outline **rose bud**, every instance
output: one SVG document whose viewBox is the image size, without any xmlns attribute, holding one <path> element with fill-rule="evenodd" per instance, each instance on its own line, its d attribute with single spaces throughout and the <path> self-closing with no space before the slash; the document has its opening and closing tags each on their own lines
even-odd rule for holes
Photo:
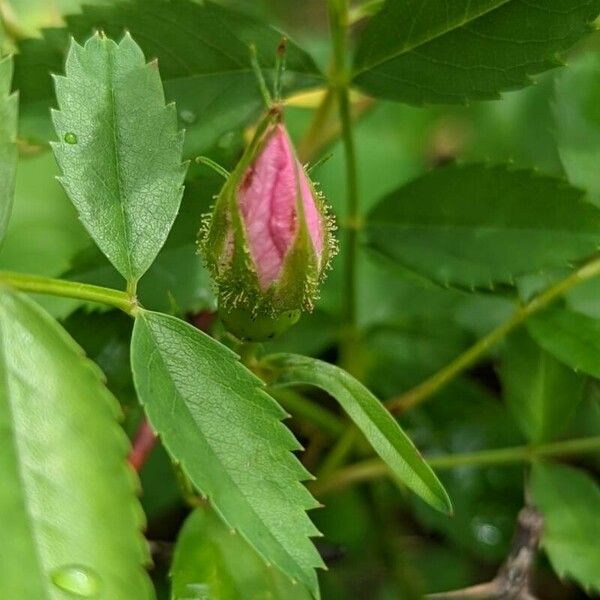
<svg viewBox="0 0 600 600">
<path fill-rule="evenodd" d="M 333 232 L 334 226 L 321 195 L 317 191 L 297 157 L 279 112 L 272 110 L 260 124 L 254 137 L 239 163 L 222 188 L 212 212 L 205 220 L 200 241 L 206 264 L 216 283 L 221 319 L 229 331 L 241 339 L 260 341 L 272 338 L 298 321 L 301 309 L 311 311 L 330 259 L 337 249 Z"/>
</svg>

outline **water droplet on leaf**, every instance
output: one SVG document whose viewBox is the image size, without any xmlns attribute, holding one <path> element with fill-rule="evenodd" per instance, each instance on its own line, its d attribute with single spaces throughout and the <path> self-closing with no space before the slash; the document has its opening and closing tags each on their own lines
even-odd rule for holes
<svg viewBox="0 0 600 600">
<path fill-rule="evenodd" d="M 99 576 L 93 572 L 90 568 L 79 565 L 68 565 L 57 569 L 52 573 L 51 578 L 53 583 L 56 587 L 73 595 L 83 598 L 94 598 L 98 596 L 101 586 L 101 582 Z"/>
<path fill-rule="evenodd" d="M 197 116 L 195 112 L 191 110 L 187 109 L 182 109 L 179 114 L 180 118 L 183 122 L 188 124 L 192 124 L 197 120 Z"/>
<path fill-rule="evenodd" d="M 72 144 L 76 144 L 78 140 L 76 134 L 72 132 L 65 133 L 64 140 L 67 143 Z"/>
</svg>

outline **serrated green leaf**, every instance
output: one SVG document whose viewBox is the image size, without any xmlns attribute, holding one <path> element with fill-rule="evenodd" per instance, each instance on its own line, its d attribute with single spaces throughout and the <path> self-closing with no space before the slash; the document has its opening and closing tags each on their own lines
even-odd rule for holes
<svg viewBox="0 0 600 600">
<path fill-rule="evenodd" d="M 600 377 L 600 320 L 581 314 L 562 309 L 550 309 L 531 317 L 527 322 L 527 327 L 532 336 L 543 348 L 574 369 L 596 377 Z"/>
<path fill-rule="evenodd" d="M 307 384 L 319 387 L 336 399 L 365 436 L 374 449 L 398 478 L 408 487 L 436 509 L 448 513 L 452 512 L 451 502 L 443 486 L 422 457 L 412 442 L 393 417 L 370 391 L 345 371 L 334 365 L 313 358 L 290 354 L 274 354 L 265 359 L 265 364 L 274 370 L 273 385 L 292 385 Z"/>
<path fill-rule="evenodd" d="M 588 591 L 600 592 L 600 548 L 598 544 L 600 537 L 600 488 L 590 476 L 580 470 L 562 465 L 537 463 L 532 469 L 531 488 L 533 500 L 543 515 L 544 525 L 542 544 L 554 569 L 560 577 L 573 579 Z"/>
<path fill-rule="evenodd" d="M 178 537 L 171 570 L 173 600 L 179 600 L 201 598 L 212 598 L 220 600 L 262 600 L 268 598 L 291 600 L 309 600 L 310 596 L 303 586 L 293 584 L 277 570 L 266 566 L 263 560 L 239 535 L 231 533 L 213 511 L 208 507 L 197 509 L 188 517 Z M 196 594 L 201 589 L 204 595 Z"/>
<path fill-rule="evenodd" d="M 581 259 L 593 253 L 600 243 L 600 210 L 582 200 L 582 193 L 562 180 L 525 170 L 514 170 L 501 166 L 451 166 L 435 170 L 389 194 L 369 213 L 366 227 L 367 239 L 370 245 L 397 263 L 445 285 L 455 285 L 469 288 L 490 287 L 497 283 L 514 283 L 514 277 L 554 267 L 567 267 L 570 261 Z"/>
<path fill-rule="evenodd" d="M 13 62 L 11 56 L 0 59 L 0 243 L 2 242 L 10 216 L 13 202 L 17 161 L 18 154 L 16 144 L 18 109 L 18 95 L 10 93 L 13 70 Z"/>
<path fill-rule="evenodd" d="M 78 210 L 82 222 L 99 247 L 129 283 L 135 283 L 150 266 L 164 243 L 178 211 L 182 195 L 186 166 L 181 164 L 183 134 L 177 130 L 175 106 L 166 106 L 156 63 L 146 64 L 141 50 L 127 33 L 119 44 L 97 33 L 82 46 L 73 41 L 67 58 L 66 77 L 56 77 L 56 88 L 60 111 L 53 111 L 54 124 L 60 141 L 52 145 L 62 173 L 60 180 Z"/>
<path fill-rule="evenodd" d="M 505 400 L 520 428 L 529 441 L 536 443 L 551 440 L 567 426 L 570 417 L 582 398 L 584 378 L 576 373 L 534 342 L 525 330 L 520 330 L 508 338 L 503 354 L 500 372 Z"/>
<path fill-rule="evenodd" d="M 354 84 L 372 95 L 413 104 L 432 103 L 464 103 L 468 100 L 498 99 L 500 92 L 521 88 L 531 83 L 530 75 L 558 66 L 556 54 L 565 50 L 591 29 L 591 24 L 600 10 L 599 0 L 543 0 L 533 3 L 520 0 L 452 0 L 387 0 L 382 10 L 370 21 L 359 42 L 354 59 Z"/>
<path fill-rule="evenodd" d="M 322 561 L 309 538 L 319 534 L 305 512 L 319 505 L 300 482 L 310 476 L 291 452 L 301 447 L 281 421 L 285 414 L 279 405 L 262 389 L 263 383 L 238 362 L 237 357 L 227 348 L 185 322 L 163 314 L 144 311 L 137 316 L 132 341 L 132 365 L 136 389 L 152 426 L 173 458 L 178 462 L 202 494 L 206 496 L 229 527 L 237 530 L 266 561 L 278 567 L 291 578 L 301 582 L 315 595 L 319 592 L 314 567 L 322 566 Z"/>
<path fill-rule="evenodd" d="M 554 103 L 554 127 L 560 158 L 570 181 L 574 184 L 588 191 L 595 204 L 600 204 L 600 176 L 597 166 L 600 161 L 600 79 L 600 56 L 594 51 L 579 57 L 571 63 L 556 80 Z"/>
<path fill-rule="evenodd" d="M 186 156 L 194 156 L 212 147 L 230 132 L 250 122 L 264 105 L 249 60 L 249 44 L 255 44 L 260 63 L 268 78 L 272 77 L 275 61 L 275 50 L 282 34 L 275 28 L 246 15 L 208 1 L 200 3 L 187 0 L 139 0 L 135 2 L 117 2 L 108 7 L 85 7 L 82 13 L 66 17 L 66 29 L 45 30 L 43 40 L 27 40 L 21 43 L 16 61 L 16 83 L 22 87 L 24 121 L 21 126 L 25 134 L 43 134 L 43 111 L 54 102 L 48 72 L 60 72 L 70 33 L 80 42 L 97 29 L 116 39 L 126 30 L 137 40 L 146 56 L 158 58 L 168 100 L 176 101 L 181 125 L 186 128 Z M 288 92 L 322 83 L 322 76 L 312 59 L 291 40 L 288 45 L 284 91 Z"/>
<path fill-rule="evenodd" d="M 125 464 L 128 442 L 117 422 L 118 406 L 101 381 L 101 373 L 59 325 L 26 297 L 1 289 L 0 294 L 0 470 L 3 474 L 0 489 L 0 517 L 3 534 L 10 543 L 0 547 L 0 597 L 63 600 L 66 596 L 57 583 L 66 584 L 74 568 L 85 573 L 74 578 L 86 589 L 95 589 L 104 597 L 116 600 L 143 600 L 155 597 L 143 568 L 147 555 L 139 530 L 143 522 L 131 473 Z"/>
</svg>

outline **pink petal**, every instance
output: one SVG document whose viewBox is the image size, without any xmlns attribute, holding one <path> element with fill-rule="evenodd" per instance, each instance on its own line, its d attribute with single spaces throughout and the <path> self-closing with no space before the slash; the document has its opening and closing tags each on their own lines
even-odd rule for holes
<svg viewBox="0 0 600 600">
<path fill-rule="evenodd" d="M 295 157 L 289 138 L 283 125 L 278 125 L 254 163 L 248 170 L 238 191 L 239 202 L 246 229 L 250 252 L 257 270 L 259 281 L 262 289 L 267 289 L 280 275 L 285 258 L 294 241 L 298 227 L 296 209 L 296 202 L 298 187 L 302 196 L 306 221 L 311 239 L 319 260 L 323 247 L 320 215 L 314 200 L 310 184 L 304 170 Z"/>
</svg>

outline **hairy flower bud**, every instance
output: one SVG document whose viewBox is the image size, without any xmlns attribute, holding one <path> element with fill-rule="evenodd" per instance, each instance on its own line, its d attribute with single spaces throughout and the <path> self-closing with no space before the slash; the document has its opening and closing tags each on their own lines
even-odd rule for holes
<svg viewBox="0 0 600 600">
<path fill-rule="evenodd" d="M 297 321 L 302 309 L 311 310 L 318 291 L 318 287 L 335 249 L 332 218 L 328 214 L 323 200 L 295 155 L 294 148 L 278 113 L 273 111 L 261 123 L 254 138 L 238 165 L 221 190 L 212 213 L 205 222 L 200 241 L 207 265 L 216 283 L 221 317 L 228 329 L 242 339 L 264 340 L 273 337 Z"/>
</svg>

